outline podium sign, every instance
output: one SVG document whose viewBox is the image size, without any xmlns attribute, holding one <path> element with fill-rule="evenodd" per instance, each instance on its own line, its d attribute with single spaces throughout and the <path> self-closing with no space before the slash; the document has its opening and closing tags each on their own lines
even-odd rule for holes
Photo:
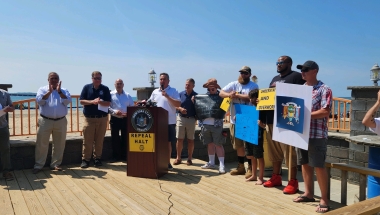
<svg viewBox="0 0 380 215">
<path fill-rule="evenodd" d="M 127 119 L 132 123 L 127 126 L 128 140 L 127 172 L 127 176 L 147 178 L 156 178 L 162 176 L 168 172 L 168 160 L 169 156 L 168 135 L 168 114 L 166 110 L 160 107 L 127 107 Z"/>
<path fill-rule="evenodd" d="M 154 133 L 129 133 L 129 143 L 130 151 L 137 152 L 155 152 L 154 143 Z"/>
</svg>

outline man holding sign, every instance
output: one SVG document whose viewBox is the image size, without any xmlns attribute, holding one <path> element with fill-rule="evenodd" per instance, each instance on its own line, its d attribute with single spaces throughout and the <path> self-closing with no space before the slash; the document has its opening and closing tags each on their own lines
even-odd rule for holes
<svg viewBox="0 0 380 215">
<path fill-rule="evenodd" d="M 302 65 L 297 65 L 297 69 L 300 69 L 302 73 L 302 78 L 306 81 L 305 85 L 309 86 L 313 86 L 312 97 L 312 107 L 309 139 L 308 150 L 297 148 L 298 162 L 302 167 L 302 174 L 305 185 L 305 193 L 292 201 L 297 202 L 311 202 L 315 201 L 314 197 L 314 188 L 313 190 L 314 182 L 314 167 L 316 173 L 317 179 L 321 192 L 321 197 L 320 202 L 315 211 L 319 213 L 324 213 L 329 210 L 327 192 L 328 194 L 328 174 L 325 167 L 325 162 L 327 149 L 328 129 L 328 119 L 332 103 L 332 92 L 330 88 L 321 81 L 317 79 L 317 74 L 319 70 L 319 66 L 313 61 L 307 61 Z"/>
<path fill-rule="evenodd" d="M 287 186 L 283 189 L 284 194 L 295 194 L 298 190 L 298 180 L 296 179 L 297 171 L 297 158 L 296 153 L 294 148 L 282 143 L 272 140 L 273 134 L 273 130 L 274 110 L 269 110 L 267 114 L 267 139 L 268 145 L 269 159 L 273 165 L 273 171 L 271 179 L 264 183 L 264 187 L 271 187 L 282 186 L 282 178 L 280 174 L 282 162 L 286 157 L 286 163 L 289 169 L 289 149 L 292 149 L 291 176 L 291 180 L 289 181 Z M 277 83 L 282 83 L 297 84 L 301 85 L 305 83 L 300 73 L 291 70 L 292 62 L 291 57 L 287 56 L 281 56 L 276 63 L 278 75 L 273 78 L 270 84 L 270 88 L 275 88 Z"/>
<path fill-rule="evenodd" d="M 250 105 L 250 101 L 248 95 L 249 91 L 254 89 L 258 89 L 258 85 L 250 80 L 251 72 L 251 68 L 247 66 L 244 66 L 239 70 L 240 74 L 237 81 L 232 82 L 223 88 L 219 95 L 223 98 L 227 98 L 227 97 L 231 99 L 230 112 L 230 129 L 231 141 L 233 148 L 237 151 L 238 161 L 238 167 L 230 172 L 231 175 L 244 175 L 246 172 L 244 165 L 245 152 L 244 145 L 244 141 L 235 137 L 235 117 L 236 113 L 235 109 L 234 104 L 241 104 Z M 251 164 L 249 159 L 248 173 L 247 177 L 251 177 Z"/>
</svg>

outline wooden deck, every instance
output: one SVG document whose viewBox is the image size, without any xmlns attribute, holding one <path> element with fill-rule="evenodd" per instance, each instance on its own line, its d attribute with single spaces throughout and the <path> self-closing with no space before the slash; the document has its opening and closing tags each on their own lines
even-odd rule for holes
<svg viewBox="0 0 380 215">
<path fill-rule="evenodd" d="M 204 161 L 193 160 L 194 166 L 180 165 L 173 171 L 158 180 L 154 179 L 145 179 L 126 176 L 126 163 L 105 164 L 100 168 L 94 168 L 82 169 L 77 166 L 64 166 L 64 171 L 60 172 L 47 169 L 35 175 L 30 170 L 20 170 L 14 171 L 16 180 L 10 181 L 0 180 L 0 214 L 70 214 L 168 214 L 170 209 L 171 214 L 313 214 L 317 203 L 293 203 L 292 199 L 297 195 L 282 195 L 282 188 L 266 188 L 256 185 L 252 182 L 245 182 L 243 176 L 233 176 L 229 174 L 219 175 L 216 170 L 204 170 L 200 168 Z M 339 203 L 331 202 L 333 208 L 343 207 Z M 236 164 L 228 164 L 227 169 L 233 168 Z"/>
</svg>

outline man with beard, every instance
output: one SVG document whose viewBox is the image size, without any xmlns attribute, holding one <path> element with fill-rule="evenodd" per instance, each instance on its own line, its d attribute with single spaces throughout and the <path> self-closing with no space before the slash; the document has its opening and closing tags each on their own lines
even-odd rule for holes
<svg viewBox="0 0 380 215">
<path fill-rule="evenodd" d="M 271 179 L 264 183 L 264 187 L 271 187 L 282 186 L 282 178 L 280 174 L 282 162 L 285 156 L 286 160 L 286 163 L 289 169 L 289 150 L 291 147 L 292 150 L 291 179 L 286 186 L 283 191 L 284 194 L 295 194 L 298 190 L 298 181 L 296 177 L 297 173 L 297 158 L 295 148 L 279 142 L 272 140 L 273 134 L 273 126 L 274 110 L 272 110 L 267 112 L 267 138 L 269 155 L 269 159 L 273 165 L 273 171 Z M 276 63 L 278 75 L 273 78 L 270 84 L 270 88 L 276 87 L 276 83 L 282 83 L 297 84 L 301 85 L 305 83 L 300 73 L 291 70 L 292 63 L 292 59 L 288 56 L 281 56 Z"/>
<path fill-rule="evenodd" d="M 241 75 L 238 77 L 238 81 L 231 82 L 222 89 L 219 95 L 223 98 L 230 97 L 228 98 L 232 99 L 230 109 L 230 129 L 231 141 L 233 148 L 237 151 L 238 161 L 238 167 L 230 172 L 231 175 L 242 175 L 246 173 L 244 165 L 245 154 L 244 141 L 235 137 L 235 109 L 234 104 L 240 104 L 251 105 L 250 100 L 248 94 L 250 90 L 258 89 L 258 85 L 250 80 L 251 73 L 251 69 L 247 66 L 243 66 L 239 71 Z M 248 159 L 248 170 L 246 177 L 251 177 L 251 163 Z"/>
</svg>

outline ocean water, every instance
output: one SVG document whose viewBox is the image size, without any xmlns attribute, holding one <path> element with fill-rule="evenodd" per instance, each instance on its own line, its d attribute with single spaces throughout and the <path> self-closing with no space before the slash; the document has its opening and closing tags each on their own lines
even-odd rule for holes
<svg viewBox="0 0 380 215">
<path fill-rule="evenodd" d="M 28 95 L 19 95 L 23 93 L 11 93 L 11 98 L 12 102 L 21 101 L 19 100 L 34 99 L 36 95 L 37 94 L 29 93 L 24 93 Z M 72 101 L 72 107 L 75 108 L 77 107 L 77 103 L 75 98 L 73 98 Z M 30 108 L 33 109 L 35 108 L 35 103 L 33 102 L 30 103 Z M 132 97 L 132 98 L 135 102 L 137 99 L 136 97 Z M 79 108 L 83 108 L 83 106 L 79 104 Z M 25 101 L 24 106 L 27 106 L 27 104 Z M 13 95 L 16 94 L 18 95 Z"/>
</svg>

